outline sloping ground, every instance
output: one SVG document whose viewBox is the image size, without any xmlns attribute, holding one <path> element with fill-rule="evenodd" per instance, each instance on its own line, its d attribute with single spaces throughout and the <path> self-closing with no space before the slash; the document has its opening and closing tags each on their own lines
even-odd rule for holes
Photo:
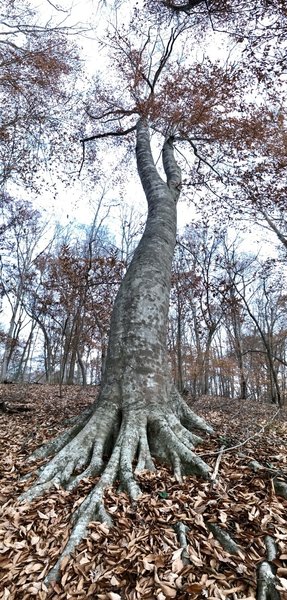
<svg viewBox="0 0 287 600">
<path fill-rule="evenodd" d="M 278 590 L 283 600 L 287 599 L 287 501 L 274 493 L 274 477 L 287 481 L 287 436 L 286 411 L 277 412 L 274 406 L 206 397 L 194 404 L 193 409 L 208 420 L 220 435 L 208 440 L 198 451 L 214 469 L 217 462 L 218 474 L 216 483 L 205 482 L 190 476 L 180 485 L 163 466 L 156 474 L 145 473 L 140 478 L 143 494 L 136 506 L 131 504 L 127 496 L 110 488 L 106 495 L 106 505 L 113 516 L 115 527 L 109 530 L 102 524 L 92 523 L 89 534 L 70 559 L 65 559 L 62 565 L 61 580 L 48 589 L 44 583 L 45 576 L 55 562 L 69 534 L 71 515 L 93 485 L 93 480 L 84 480 L 76 491 L 69 493 L 59 489 L 29 504 L 17 505 L 17 496 L 28 483 L 20 483 L 19 477 L 29 471 L 25 461 L 34 448 L 63 429 L 63 424 L 93 401 L 96 389 L 71 387 L 65 390 L 64 398 L 59 399 L 57 387 L 39 385 L 27 386 L 1 385 L 0 389 L 7 412 L 0 414 L 1 457 L 0 568 L 0 598 L 9 600 L 86 598 L 120 600 L 177 598 L 183 600 L 190 598 L 230 600 L 256 598 L 257 567 L 266 556 L 264 538 L 267 533 L 276 541 L 278 552 L 274 565 L 277 569 Z M 210 523 L 218 524 L 239 546 L 238 554 L 228 554 L 209 530 Z M 174 527 L 178 522 L 188 527 L 186 535 L 187 548 L 184 552 Z M 255 459 L 265 467 L 255 471 L 249 464 Z M 17 407 L 31 408 L 26 412 L 13 413 Z M 226 448 L 218 461 L 221 446 Z"/>
</svg>

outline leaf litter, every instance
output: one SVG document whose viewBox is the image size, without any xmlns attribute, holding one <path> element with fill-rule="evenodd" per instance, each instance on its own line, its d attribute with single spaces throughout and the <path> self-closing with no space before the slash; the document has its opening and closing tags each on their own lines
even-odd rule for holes
<svg viewBox="0 0 287 600">
<path fill-rule="evenodd" d="M 32 411 L 0 415 L 1 454 L 0 567 L 0 598 L 4 600 L 97 599 L 101 600 L 176 599 L 249 600 L 256 598 L 256 570 L 266 555 L 264 536 L 271 535 L 277 544 L 278 554 L 274 564 L 277 569 L 278 589 L 282 599 L 287 600 L 287 500 L 275 494 L 273 480 L 277 471 L 284 482 L 287 478 L 287 438 L 286 409 L 274 417 L 275 409 L 272 405 L 210 397 L 205 397 L 192 404 L 195 411 L 209 421 L 218 432 L 197 449 L 214 469 L 220 448 L 228 449 L 242 442 L 241 447 L 222 453 L 217 480 L 208 483 L 194 476 L 187 476 L 182 483 L 178 483 L 167 468 L 160 465 L 156 473 L 144 472 L 138 478 L 143 492 L 136 505 L 126 495 L 111 487 L 106 491 L 105 504 L 114 521 L 113 529 L 97 522 L 91 523 L 89 533 L 72 555 L 62 560 L 60 580 L 47 587 L 43 581 L 57 559 L 68 538 L 71 527 L 71 515 L 95 483 L 96 479 L 84 479 L 75 491 L 69 493 L 59 488 L 29 504 L 18 504 L 17 497 L 29 483 L 19 479 L 32 470 L 26 459 L 32 451 L 47 439 L 60 433 L 71 419 L 93 402 L 97 388 L 68 386 L 63 398 L 59 398 L 57 386 L 35 385 L 12 385 L 9 390 L 9 406 L 13 406 L 13 397 L 27 403 Z M 226 551 L 213 533 L 215 526 L 232 539 L 238 551 L 233 553 Z M 178 522 L 185 525 L 186 548 L 180 547 L 177 531 Z M 260 462 L 260 469 L 253 471 L 252 461 Z M 1 385 L 0 392 L 7 395 L 7 386 Z"/>
</svg>

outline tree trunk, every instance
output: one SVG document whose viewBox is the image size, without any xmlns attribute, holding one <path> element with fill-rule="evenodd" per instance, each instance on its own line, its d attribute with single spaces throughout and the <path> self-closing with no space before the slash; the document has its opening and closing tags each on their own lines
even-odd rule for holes
<svg viewBox="0 0 287 600">
<path fill-rule="evenodd" d="M 21 357 L 19 360 L 15 377 L 15 381 L 19 382 L 20 381 L 24 381 L 26 373 L 28 362 L 31 355 L 32 345 L 34 338 L 34 331 L 36 327 L 36 321 L 32 321 L 30 332 L 28 337 L 25 343 Z"/>
<path fill-rule="evenodd" d="M 86 368 L 79 350 L 77 350 L 77 360 L 80 370 L 82 378 L 82 385 L 85 387 L 87 385 L 87 381 Z"/>
<path fill-rule="evenodd" d="M 184 379 L 183 372 L 182 349 L 182 313 L 180 303 L 178 300 L 177 317 L 177 341 L 176 345 L 177 353 L 177 388 L 181 394 L 184 390 Z"/>
<path fill-rule="evenodd" d="M 244 364 L 242 342 L 242 334 L 240 320 L 240 315 L 236 314 L 235 310 L 232 310 L 231 315 L 231 322 L 233 333 L 231 339 L 233 343 L 235 355 L 237 360 L 239 373 L 240 385 L 239 399 L 246 400 L 247 398 L 247 381 L 246 381 Z M 235 295 L 232 287 L 230 291 L 232 301 L 235 303 Z"/>
<path fill-rule="evenodd" d="M 50 574 L 50 579 L 57 575 L 60 562 L 82 540 L 89 522 L 93 519 L 111 522 L 110 515 L 106 512 L 102 502 L 104 489 L 118 479 L 133 500 L 141 493 L 134 474 L 144 469 L 155 469 L 152 455 L 171 464 L 177 479 L 181 480 L 181 473 L 193 472 L 209 479 L 209 467 L 192 450 L 200 438 L 191 431 L 195 427 L 206 432 L 213 432 L 211 428 L 186 405 L 171 381 L 167 357 L 167 332 L 171 269 L 176 237 L 176 204 L 180 190 L 180 170 L 174 159 L 172 139 L 166 140 L 163 147 L 163 161 L 167 183 L 160 177 L 154 164 L 150 147 L 148 127 L 144 121 L 140 120 L 137 127 L 137 160 L 138 170 L 148 203 L 148 215 L 145 230 L 121 285 L 113 309 L 106 362 L 98 401 L 89 414 L 83 415 L 76 426 L 34 454 L 38 458 L 53 454 L 54 458 L 42 469 L 34 486 L 23 495 L 25 499 L 32 499 L 57 483 L 72 489 L 82 478 L 101 474 L 99 481 L 78 509 L 77 516 L 69 541 L 56 566 Z"/>
<path fill-rule="evenodd" d="M 210 354 L 211 346 L 213 338 L 215 331 L 215 327 L 213 327 L 208 330 L 208 335 L 206 343 L 206 347 L 204 353 L 202 365 L 202 392 L 200 392 L 204 395 L 208 395 L 209 393 L 209 387 L 210 365 Z"/>
<path fill-rule="evenodd" d="M 1 379 L 2 381 L 6 379 L 8 375 L 9 366 L 16 346 L 18 341 L 19 329 L 18 325 L 20 316 L 19 318 L 18 312 L 21 305 L 22 291 L 22 285 L 17 292 L 17 295 L 15 305 L 12 309 L 12 314 L 11 319 L 9 324 L 9 328 L 6 336 L 6 340 L 4 350 L 4 354 L 2 359 L 1 372 Z"/>
</svg>

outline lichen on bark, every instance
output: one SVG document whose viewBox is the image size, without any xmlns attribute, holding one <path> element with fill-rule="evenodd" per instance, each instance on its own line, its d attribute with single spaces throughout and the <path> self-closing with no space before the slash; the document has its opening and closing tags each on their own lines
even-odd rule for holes
<svg viewBox="0 0 287 600">
<path fill-rule="evenodd" d="M 205 478 L 210 476 L 209 466 L 194 452 L 194 448 L 201 439 L 193 430 L 211 433 L 213 429 L 192 411 L 183 400 L 172 382 L 169 370 L 166 343 L 172 261 L 176 239 L 176 204 L 180 193 L 181 179 L 180 170 L 175 160 L 172 139 L 166 139 L 163 146 L 163 163 L 167 181 L 163 180 L 156 169 L 151 152 L 148 126 L 144 120 L 139 120 L 137 127 L 137 164 L 139 174 L 148 204 L 148 214 L 145 230 L 117 295 L 112 315 L 107 356 L 99 397 L 92 411 L 85 414 L 76 425 L 57 439 L 35 453 L 35 458 L 53 457 L 45 466 L 39 470 L 37 481 L 22 495 L 23 499 L 32 500 L 55 485 L 73 489 L 83 477 L 101 476 L 95 486 L 78 509 L 73 518 L 74 524 L 69 540 L 58 562 L 49 576 L 50 581 L 58 575 L 61 560 L 72 551 L 84 536 L 90 521 L 95 520 L 105 521 L 110 524 L 112 519 L 104 508 L 103 497 L 105 489 L 117 480 L 134 501 L 141 493 L 136 478 L 137 471 L 155 469 L 155 458 L 170 464 L 178 480 L 186 473 L 195 473 Z"/>
</svg>

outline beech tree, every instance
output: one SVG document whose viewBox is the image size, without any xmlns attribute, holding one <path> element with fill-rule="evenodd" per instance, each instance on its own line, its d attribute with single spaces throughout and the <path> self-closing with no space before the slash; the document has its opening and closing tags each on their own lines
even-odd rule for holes
<svg viewBox="0 0 287 600">
<path fill-rule="evenodd" d="M 276 359 L 276 336 L 285 329 L 282 320 L 282 308 L 284 315 L 285 294 L 282 294 L 278 280 L 278 274 L 272 272 L 274 266 L 272 262 L 268 261 L 263 265 L 255 264 L 254 258 L 250 260 L 239 260 L 233 247 L 225 249 L 228 295 L 225 299 L 226 304 L 230 306 L 232 313 L 238 304 L 243 307 L 248 317 L 256 327 L 257 339 L 256 347 L 248 350 L 251 352 L 258 352 L 265 355 L 269 384 L 269 395 L 270 401 L 282 407 L 283 402 L 278 374 L 279 364 Z M 237 344 L 236 351 L 239 362 L 241 381 L 241 388 L 246 389 L 243 364 L 243 349 Z M 254 267 L 258 269 L 257 280 L 254 276 Z M 244 353 L 249 353 L 247 348 Z M 236 330 L 234 324 L 234 335 Z"/>
<path fill-rule="evenodd" d="M 54 486 L 63 485 L 69 490 L 74 488 L 83 477 L 100 477 L 77 511 L 69 540 L 57 564 L 50 574 L 49 579 L 56 577 L 63 556 L 68 555 L 84 536 L 90 520 L 95 519 L 112 523 L 103 503 L 105 488 L 117 480 L 135 501 L 141 492 L 135 474 L 144 469 L 155 470 L 154 457 L 170 464 L 178 481 L 186 473 L 195 473 L 204 478 L 210 478 L 210 467 L 193 451 L 200 438 L 197 432 L 212 433 L 212 428 L 188 407 L 171 380 L 167 355 L 167 330 L 172 261 L 176 239 L 176 208 L 182 186 L 181 169 L 175 157 L 175 147 L 185 145 L 193 151 L 198 162 L 211 169 L 214 177 L 218 177 L 215 164 L 222 156 L 254 141 L 254 123 L 260 116 L 258 111 L 249 117 L 249 105 L 242 92 L 241 71 L 209 61 L 193 64 L 182 61 L 192 27 L 184 20 L 163 30 L 155 25 L 153 29 L 145 13 L 137 13 L 129 32 L 117 30 L 107 39 L 113 55 L 114 87 L 98 81 L 94 91 L 98 101 L 89 108 L 93 131 L 83 139 L 83 144 L 100 144 L 100 140 L 126 141 L 130 150 L 136 136 L 137 169 L 148 205 L 148 212 L 145 230 L 129 266 L 114 303 L 105 368 L 98 399 L 90 411 L 79 417 L 75 426 L 34 454 L 34 458 L 53 457 L 39 472 L 37 481 L 22 497 L 31 500 Z M 150 130 L 156 132 L 162 155 L 163 171 L 162 176 L 154 161 L 150 139 Z M 203 141 L 209 145 L 209 152 L 201 156 L 195 143 Z M 183 44 L 176 53 L 176 45 L 181 39 Z"/>
<path fill-rule="evenodd" d="M 76 47 L 67 33 L 73 33 L 71 29 L 51 24 L 52 20 L 46 25 L 39 24 L 39 14 L 29 2 L 20 2 L 12 0 L 4 0 L 1 6 L 0 25 L 1 29 L 0 50 L 0 85 L 1 115 L 0 138 L 1 143 L 0 158 L 0 185 L 2 190 L 9 181 L 36 187 L 36 177 L 47 160 L 51 162 L 57 153 L 59 146 L 63 146 L 70 132 L 64 117 L 71 105 L 76 74 L 79 74 L 79 59 Z"/>
<path fill-rule="evenodd" d="M 76 370 L 81 372 L 81 379 L 84 385 L 87 380 L 87 366 L 89 355 L 97 350 L 104 361 L 107 334 L 112 304 L 122 276 L 123 264 L 118 258 L 115 251 L 110 251 L 108 234 L 103 230 L 97 231 L 96 225 L 84 231 L 84 240 L 80 236 L 81 232 L 76 230 L 72 233 L 57 233 L 57 243 L 55 248 L 50 245 L 46 252 L 41 252 L 34 265 L 33 282 L 26 301 L 25 309 L 41 330 L 43 341 L 43 353 L 46 382 L 60 382 L 60 392 L 63 384 L 71 384 L 75 382 Z M 76 235 L 78 239 L 72 239 Z M 103 248 L 103 242 L 107 247 Z"/>
<path fill-rule="evenodd" d="M 200 438 L 191 431 L 195 428 L 212 433 L 212 428 L 200 418 L 187 406 L 170 380 L 166 348 L 166 338 L 169 300 L 171 267 L 176 236 L 176 205 L 180 188 L 180 170 L 174 159 L 172 139 L 168 138 L 163 145 L 164 168 L 167 178 L 166 183 L 159 175 L 154 164 L 150 147 L 148 126 L 145 120 L 139 119 L 137 126 L 137 159 L 138 169 L 148 202 L 149 212 L 145 230 L 121 286 L 114 305 L 105 370 L 99 397 L 91 414 L 84 415 L 72 429 L 35 454 L 38 458 L 54 454 L 53 458 L 41 472 L 35 485 L 23 495 L 27 499 L 32 499 L 55 484 L 65 484 L 70 490 L 84 477 L 102 474 L 100 479 L 79 509 L 76 523 L 64 552 L 69 553 L 82 538 L 90 520 L 95 519 L 112 522 L 102 503 L 105 488 L 119 478 L 122 486 L 135 501 L 140 491 L 134 472 L 155 468 L 152 455 L 172 464 L 176 475 L 180 479 L 183 472 L 195 472 L 205 477 L 209 477 L 209 466 L 192 451 Z M 107 453 L 109 458 L 105 465 L 104 459 Z M 136 458 L 137 465 L 134 471 L 133 463 Z"/>
<path fill-rule="evenodd" d="M 34 262 L 39 252 L 39 245 L 44 234 L 46 226 L 41 219 L 38 211 L 34 210 L 31 204 L 19 201 L 15 202 L 5 195 L 2 200 L 2 216 L 7 228 L 3 235 L 0 261 L 1 269 L 1 296 L 6 299 L 10 312 L 9 326 L 5 337 L 0 374 L 1 380 L 8 378 L 17 379 L 17 371 L 20 375 L 22 369 L 20 363 L 22 362 L 18 355 L 15 363 L 14 354 L 21 346 L 21 333 L 27 322 L 27 314 L 25 310 L 25 303 L 33 278 Z M 29 347 L 29 342 L 24 347 L 23 361 Z M 32 323 L 30 342 L 32 341 L 33 325 Z"/>
</svg>

